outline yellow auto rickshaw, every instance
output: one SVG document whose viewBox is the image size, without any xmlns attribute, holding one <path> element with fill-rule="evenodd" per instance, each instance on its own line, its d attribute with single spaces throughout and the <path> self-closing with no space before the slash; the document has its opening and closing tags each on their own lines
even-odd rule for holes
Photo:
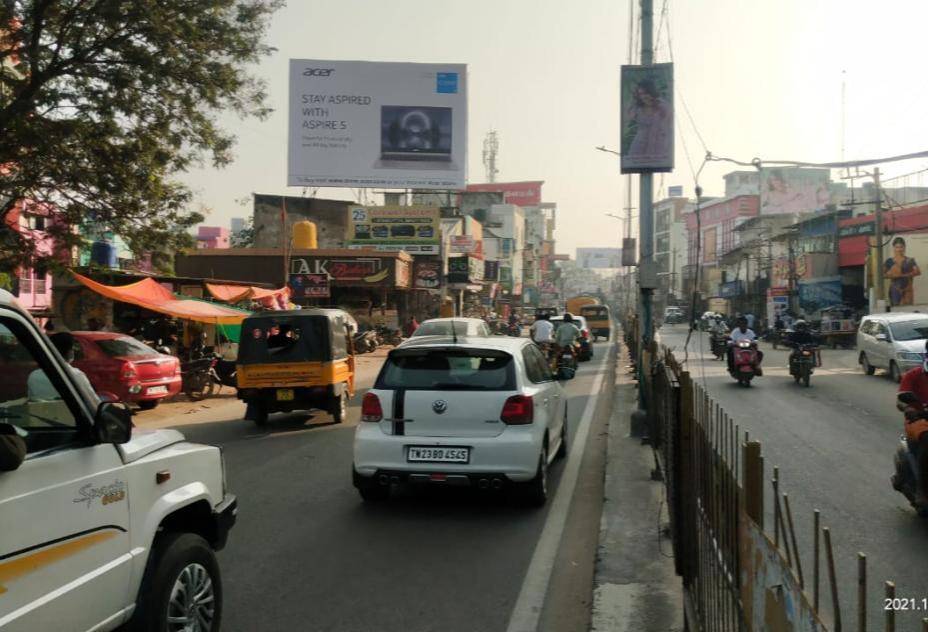
<svg viewBox="0 0 928 632">
<path fill-rule="evenodd" d="M 596 304 L 580 306 L 580 315 L 586 319 L 588 327 L 595 340 L 602 337 L 609 341 L 612 326 L 611 325 L 610 311 L 609 306 Z"/>
<path fill-rule="evenodd" d="M 355 389 L 355 366 L 348 314 L 341 309 L 313 309 L 257 312 L 243 321 L 236 365 L 238 396 L 249 406 L 246 416 L 258 425 L 266 424 L 271 413 L 315 409 L 320 409 L 330 413 L 335 423 L 342 423 L 347 417 L 347 404 Z"/>
</svg>

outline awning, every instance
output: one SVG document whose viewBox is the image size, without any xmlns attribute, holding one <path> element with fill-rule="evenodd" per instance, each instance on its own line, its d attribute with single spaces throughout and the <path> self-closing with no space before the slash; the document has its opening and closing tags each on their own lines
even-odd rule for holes
<svg viewBox="0 0 928 632">
<path fill-rule="evenodd" d="M 75 278 L 88 288 L 110 299 L 135 305 L 153 311 L 181 319 L 220 325 L 239 325 L 250 312 L 194 299 L 179 299 L 170 291 L 151 278 L 120 286 L 108 286 L 72 271 Z"/>
<path fill-rule="evenodd" d="M 251 286 L 244 286 L 221 284 L 205 283 L 206 287 L 209 293 L 216 299 L 224 302 L 235 303 L 247 300 L 259 300 L 267 298 L 275 298 L 281 295 L 289 296 L 289 288 L 285 287 L 276 290 L 272 290 Z"/>
</svg>

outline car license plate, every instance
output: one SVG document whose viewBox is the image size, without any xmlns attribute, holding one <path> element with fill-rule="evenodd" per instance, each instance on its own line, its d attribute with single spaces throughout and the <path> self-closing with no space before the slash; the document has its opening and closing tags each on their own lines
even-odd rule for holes
<svg viewBox="0 0 928 632">
<path fill-rule="evenodd" d="M 279 401 L 294 401 L 294 389 L 277 389 L 276 394 L 276 399 Z"/>
<path fill-rule="evenodd" d="M 409 446 L 406 459 L 410 462 L 435 462 L 458 463 L 467 463 L 469 460 L 469 448 L 449 447 L 425 447 Z"/>
<path fill-rule="evenodd" d="M 162 394 L 166 394 L 168 391 L 167 386 L 156 386 L 147 388 L 147 395 Z"/>
</svg>

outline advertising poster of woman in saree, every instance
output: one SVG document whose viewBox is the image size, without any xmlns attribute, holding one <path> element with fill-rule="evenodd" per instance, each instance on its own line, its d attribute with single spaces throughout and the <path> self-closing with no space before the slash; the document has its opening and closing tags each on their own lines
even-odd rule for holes
<svg viewBox="0 0 928 632">
<path fill-rule="evenodd" d="M 888 292 L 888 301 L 891 306 L 911 305 L 916 304 L 914 278 L 922 275 L 915 259 L 907 253 L 907 242 L 902 236 L 896 236 L 891 243 L 891 255 L 883 261 L 882 271 L 885 278 Z M 925 297 L 920 297 L 921 301 L 925 301 Z"/>
</svg>

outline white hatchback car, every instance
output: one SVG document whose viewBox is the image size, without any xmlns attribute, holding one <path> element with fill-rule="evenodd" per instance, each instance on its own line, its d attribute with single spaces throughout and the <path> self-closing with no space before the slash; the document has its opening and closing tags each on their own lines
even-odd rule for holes
<svg viewBox="0 0 928 632">
<path fill-rule="evenodd" d="M 390 352 L 372 389 L 365 395 L 354 444 L 353 483 L 365 501 L 388 499 L 393 483 L 426 483 L 496 489 L 515 488 L 532 504 L 541 505 L 547 500 L 547 468 L 553 458 L 566 456 L 568 435 L 566 395 L 538 348 L 525 338 L 449 338 L 428 337 L 409 341 Z"/>
<path fill-rule="evenodd" d="M 416 338 L 424 336 L 451 336 L 453 332 L 458 336 L 468 336 L 487 337 L 491 335 L 489 328 L 485 321 L 478 318 L 451 317 L 447 318 L 436 318 L 423 321 L 410 338 Z"/>
</svg>

